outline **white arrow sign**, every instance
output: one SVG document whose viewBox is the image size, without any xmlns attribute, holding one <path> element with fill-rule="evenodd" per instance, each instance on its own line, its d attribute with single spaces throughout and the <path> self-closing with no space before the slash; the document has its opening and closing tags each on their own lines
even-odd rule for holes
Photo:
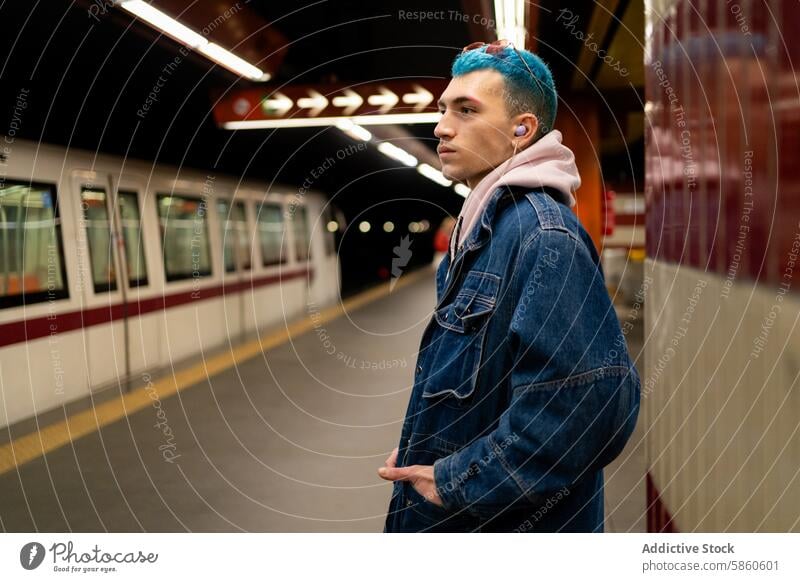
<svg viewBox="0 0 800 582">
<path fill-rule="evenodd" d="M 379 111 L 380 113 L 384 113 L 394 107 L 398 103 L 399 99 L 396 94 L 384 87 L 380 87 L 381 95 L 372 95 L 368 97 L 368 104 L 380 106 Z"/>
<path fill-rule="evenodd" d="M 347 89 L 344 96 L 338 96 L 333 98 L 332 102 L 334 107 L 340 107 L 344 108 L 342 112 L 345 115 L 349 115 L 363 104 L 363 100 L 361 96 L 351 89 Z"/>
<path fill-rule="evenodd" d="M 403 94 L 402 101 L 407 104 L 415 104 L 414 111 L 422 111 L 426 106 L 432 102 L 434 95 L 419 85 L 414 85 L 414 93 Z"/>
<path fill-rule="evenodd" d="M 267 115 L 282 116 L 293 106 L 293 101 L 289 98 L 281 93 L 275 93 L 272 98 L 266 99 L 262 101 L 262 108 Z"/>
<path fill-rule="evenodd" d="M 308 98 L 301 98 L 297 100 L 298 107 L 302 109 L 309 109 L 309 115 L 313 117 L 317 115 L 328 106 L 328 100 L 323 95 L 318 92 L 310 89 L 308 94 L 312 96 Z"/>
</svg>

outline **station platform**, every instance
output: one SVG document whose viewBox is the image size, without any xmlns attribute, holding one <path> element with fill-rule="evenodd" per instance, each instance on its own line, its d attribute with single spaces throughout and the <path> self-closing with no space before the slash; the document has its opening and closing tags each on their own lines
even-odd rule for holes
<svg viewBox="0 0 800 582">
<path fill-rule="evenodd" d="M 332 308 L 311 312 L 306 320 L 290 323 L 243 344 L 229 347 L 159 378 L 145 377 L 127 393 L 98 394 L 94 402 L 50 412 L 4 429 L 0 447 L 0 527 L 3 532 L 381 532 L 392 487 L 375 473 L 397 443 L 411 387 L 419 342 L 435 303 L 434 269 L 425 268 L 403 275 L 390 293 L 388 284 L 357 295 Z M 645 465 L 639 425 L 621 456 L 606 469 L 606 531 L 645 531 Z M 641 328 L 627 335 L 634 358 L 641 352 Z"/>
</svg>

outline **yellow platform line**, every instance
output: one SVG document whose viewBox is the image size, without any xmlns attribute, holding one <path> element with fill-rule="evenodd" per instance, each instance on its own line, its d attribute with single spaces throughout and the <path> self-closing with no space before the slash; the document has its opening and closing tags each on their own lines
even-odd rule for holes
<svg viewBox="0 0 800 582">
<path fill-rule="evenodd" d="M 163 400 L 202 381 L 301 335 L 318 326 L 384 297 L 390 294 L 389 282 L 360 293 L 344 301 L 320 311 L 312 317 L 305 317 L 281 329 L 256 338 L 218 355 L 208 358 L 173 374 L 148 383 L 114 398 L 20 437 L 0 446 L 0 475 L 68 444 L 103 427 L 122 419 L 152 405 L 157 395 L 159 400 Z M 431 271 L 423 268 L 399 278 L 394 287 L 395 291 L 414 282 Z"/>
</svg>

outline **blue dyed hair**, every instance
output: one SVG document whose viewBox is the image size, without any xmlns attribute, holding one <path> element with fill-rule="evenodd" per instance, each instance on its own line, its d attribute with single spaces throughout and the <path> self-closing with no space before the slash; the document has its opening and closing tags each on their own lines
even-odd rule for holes
<svg viewBox="0 0 800 582">
<path fill-rule="evenodd" d="M 496 70 L 503 76 L 506 86 L 506 102 L 510 116 L 528 112 L 537 116 L 539 127 L 535 136 L 534 142 L 553 129 L 557 108 L 557 93 L 552 75 L 546 64 L 536 55 L 528 51 L 507 47 L 495 54 L 486 53 L 487 45 L 479 48 L 460 53 L 454 60 L 451 73 L 453 77 L 464 75 L 474 71 L 489 69 Z M 528 67 L 520 60 L 521 55 Z"/>
</svg>

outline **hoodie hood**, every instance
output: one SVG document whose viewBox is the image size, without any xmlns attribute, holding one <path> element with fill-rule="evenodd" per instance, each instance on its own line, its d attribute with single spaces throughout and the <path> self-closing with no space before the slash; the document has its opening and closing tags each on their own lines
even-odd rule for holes
<svg viewBox="0 0 800 582">
<path fill-rule="evenodd" d="M 562 133 L 557 130 L 552 130 L 531 146 L 508 159 L 483 178 L 470 193 L 464 202 L 457 221 L 456 234 L 451 239 L 450 255 L 452 260 L 458 249 L 468 237 L 473 228 L 477 228 L 482 214 L 491 199 L 491 194 L 502 186 L 516 186 L 532 188 L 550 187 L 559 191 L 563 197 L 557 200 L 571 207 L 575 205 L 574 193 L 581 183 L 573 152 L 562 144 Z"/>
</svg>

